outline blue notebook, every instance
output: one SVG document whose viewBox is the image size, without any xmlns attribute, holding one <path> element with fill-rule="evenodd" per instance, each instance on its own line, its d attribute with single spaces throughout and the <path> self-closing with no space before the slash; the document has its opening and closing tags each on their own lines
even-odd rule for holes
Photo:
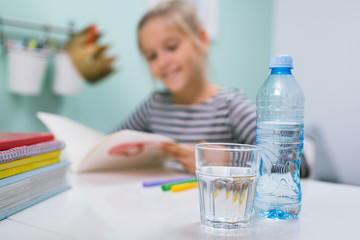
<svg viewBox="0 0 360 240">
<path fill-rule="evenodd" d="M 58 163 L 57 163 L 40 168 L 20 174 L 5 178 L 0 181 L 0 220 L 1 220 L 22 210 L 64 191 L 70 189 L 66 176 L 69 162 L 63 161 Z"/>
</svg>

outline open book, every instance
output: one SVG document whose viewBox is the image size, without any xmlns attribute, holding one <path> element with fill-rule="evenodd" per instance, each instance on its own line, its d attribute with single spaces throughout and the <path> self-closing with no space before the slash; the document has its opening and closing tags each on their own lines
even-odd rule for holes
<svg viewBox="0 0 360 240">
<path fill-rule="evenodd" d="M 160 150 L 160 142 L 174 141 L 172 139 L 159 135 L 130 130 L 123 130 L 109 135 L 90 128 L 67 118 L 57 115 L 38 111 L 37 116 L 54 135 L 56 139 L 64 141 L 66 145 L 64 151 L 66 159 L 72 163 L 72 170 L 75 172 L 81 172 L 112 169 L 117 168 L 133 167 L 160 164 L 166 159 L 166 155 Z"/>
</svg>

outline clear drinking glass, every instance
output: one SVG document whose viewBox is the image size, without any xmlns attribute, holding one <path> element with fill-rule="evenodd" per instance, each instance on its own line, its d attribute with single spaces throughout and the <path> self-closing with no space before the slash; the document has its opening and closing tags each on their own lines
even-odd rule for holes
<svg viewBox="0 0 360 240">
<path fill-rule="evenodd" d="M 201 223 L 206 226 L 214 228 L 233 229 L 248 226 L 252 221 L 254 209 L 254 202 L 260 163 L 260 148 L 256 146 L 250 145 L 226 143 L 203 143 L 195 145 L 196 174 L 198 179 L 200 200 Z"/>
</svg>

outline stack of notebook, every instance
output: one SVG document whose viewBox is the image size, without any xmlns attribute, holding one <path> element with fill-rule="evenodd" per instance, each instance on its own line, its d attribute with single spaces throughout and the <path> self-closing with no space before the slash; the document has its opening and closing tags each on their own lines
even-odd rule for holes
<svg viewBox="0 0 360 240">
<path fill-rule="evenodd" d="M 0 220 L 5 218 L 38 202 L 48 198 L 54 195 L 70 188 L 67 182 L 66 176 L 67 170 L 69 164 L 64 161 L 60 161 L 61 152 L 64 147 L 64 142 L 54 139 L 54 135 L 50 133 L 29 133 L 7 132 L 0 132 Z"/>
</svg>

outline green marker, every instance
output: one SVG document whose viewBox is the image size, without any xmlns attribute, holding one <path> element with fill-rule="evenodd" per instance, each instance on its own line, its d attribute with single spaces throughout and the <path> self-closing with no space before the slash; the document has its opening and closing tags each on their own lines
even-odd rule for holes
<svg viewBox="0 0 360 240">
<path fill-rule="evenodd" d="M 197 181 L 197 178 L 194 178 L 186 180 L 170 183 L 168 184 L 165 184 L 161 185 L 161 187 L 163 191 L 167 191 L 171 190 L 171 186 L 172 186 L 185 183 L 192 183 Z"/>
</svg>

